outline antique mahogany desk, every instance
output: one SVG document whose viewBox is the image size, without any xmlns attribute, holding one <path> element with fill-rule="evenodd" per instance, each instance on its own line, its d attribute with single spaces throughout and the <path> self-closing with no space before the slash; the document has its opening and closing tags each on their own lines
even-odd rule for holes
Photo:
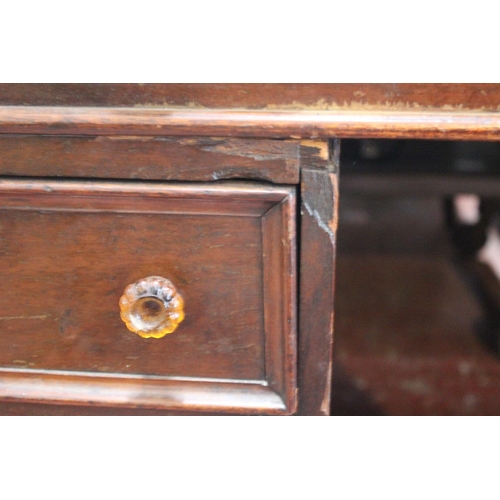
<svg viewBox="0 0 500 500">
<path fill-rule="evenodd" d="M 500 136 L 499 85 L 342 85 L 105 84 L 1 85 L 0 90 L 0 414 L 329 414 L 334 315 L 334 266 L 337 223 L 338 171 L 341 138 L 412 138 L 472 140 L 497 140 Z"/>
</svg>

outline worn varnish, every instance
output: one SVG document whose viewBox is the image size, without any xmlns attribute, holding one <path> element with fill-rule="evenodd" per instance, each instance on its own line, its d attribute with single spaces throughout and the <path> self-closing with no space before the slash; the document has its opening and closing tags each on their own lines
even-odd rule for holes
<svg viewBox="0 0 500 500">
<path fill-rule="evenodd" d="M 371 107 L 412 108 L 435 108 L 485 110 L 498 111 L 500 100 L 500 84 L 412 84 L 396 83 L 362 84 L 292 84 L 77 84 L 0 84 L 0 105 L 31 106 L 172 106 L 183 107 L 267 109 L 271 108 L 292 109 L 334 109 L 340 107 L 362 107 L 366 109 Z"/>
<path fill-rule="evenodd" d="M 336 238 L 338 215 L 338 158 L 340 145 L 337 140 L 330 143 L 320 144 L 317 150 L 319 155 L 326 148 L 331 148 L 328 158 L 327 168 L 311 168 L 304 166 L 301 171 L 301 214 L 299 331 L 299 415 L 330 415 L 330 403 L 334 315 L 333 316 Z"/>
<path fill-rule="evenodd" d="M 1 180 L 0 185 L 0 263 L 3 269 L 0 287 L 1 316 L 0 357 L 0 398 L 36 401 L 160 408 L 176 410 L 281 413 L 294 412 L 296 385 L 296 292 L 294 188 L 243 183 L 199 184 L 166 184 Z M 120 318 L 118 302 L 125 286 L 149 275 L 165 276 L 173 282 L 185 301 L 185 318 L 175 333 L 162 339 L 143 339 L 129 331 Z"/>
<path fill-rule="evenodd" d="M 194 414 L 185 410 L 171 411 L 147 408 L 136 408 L 120 407 L 119 411 L 114 407 L 58 404 L 48 404 L 5 401 L 0 401 L 0 415 L 5 416 L 21 416 L 30 415 L 53 416 L 158 416 L 168 416 L 172 415 L 179 416 L 190 416 Z M 209 413 L 200 411 L 195 413 L 198 416 L 211 416 L 218 413 L 212 412 Z"/>
<path fill-rule="evenodd" d="M 186 84 L 0 85 L 0 176 L 25 178 L 23 188 L 8 178 L 0 182 L 1 233 L 0 258 L 5 260 L 4 317 L 0 321 L 7 333 L 0 341 L 0 398 L 14 402 L 12 413 L 37 401 L 43 409 L 48 401 L 62 406 L 80 404 L 83 412 L 107 412 L 109 408 L 172 413 L 223 413 L 328 415 L 332 359 L 334 281 L 337 215 L 339 138 L 392 138 L 495 141 L 500 140 L 500 84 L 361 84 L 257 84 Z M 115 304 L 125 285 L 153 273 L 173 279 L 186 300 L 186 319 L 171 337 L 173 349 L 156 352 L 123 327 L 116 312 L 107 309 L 108 299 Z M 123 361 L 123 355 L 140 349 L 140 360 Z M 82 314 L 80 306 L 89 301 L 95 312 Z M 40 351 L 38 357 L 26 357 L 27 347 Z M 370 178 L 359 190 L 377 188 Z M 108 326 L 124 335 L 105 336 Z M 69 182 L 68 178 L 97 179 L 91 182 Z M 228 185 L 219 179 L 235 179 Z M 20 297 L 12 290 L 27 292 Z"/>
<path fill-rule="evenodd" d="M 0 135 L 0 175 L 48 177 L 65 177 L 192 181 L 210 181 L 233 178 L 258 179 L 285 184 L 297 184 L 299 177 L 299 142 L 292 140 L 281 141 L 221 138 L 105 136 L 89 137 L 64 137 Z"/>
<path fill-rule="evenodd" d="M 277 334 L 266 336 L 266 352 L 268 353 L 266 367 L 266 377 L 269 384 L 283 399 L 289 401 L 289 405 L 295 412 L 297 405 L 297 289 L 296 226 L 296 198 L 289 194 L 286 203 L 282 203 L 272 208 L 266 213 L 262 223 L 263 253 L 265 259 L 275 265 L 263 267 L 263 280 L 267 285 L 264 290 L 264 306 L 265 328 Z M 290 336 L 294 341 L 287 340 Z"/>
<path fill-rule="evenodd" d="M 114 135 L 135 136 L 207 136 L 254 137 L 284 139 L 291 138 L 394 138 L 474 140 L 497 140 L 500 136 L 500 116 L 497 112 L 432 110 L 428 111 L 406 110 L 333 110 L 329 111 L 249 110 L 224 110 L 153 108 L 110 108 L 60 107 L 0 107 L 0 134 L 31 134 L 109 136 Z"/>
</svg>

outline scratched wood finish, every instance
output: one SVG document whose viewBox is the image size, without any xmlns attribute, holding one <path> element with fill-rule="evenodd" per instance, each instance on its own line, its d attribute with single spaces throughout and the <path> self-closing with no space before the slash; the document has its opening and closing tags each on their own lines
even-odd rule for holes
<svg viewBox="0 0 500 500">
<path fill-rule="evenodd" d="M 319 109 L 345 107 L 428 108 L 449 108 L 497 111 L 500 104 L 500 84 L 414 84 L 390 83 L 368 84 L 338 84 L 0 84 L 0 105 L 35 106 L 162 106 L 253 109 L 302 109 L 306 108 Z"/>
<path fill-rule="evenodd" d="M 266 321 L 266 327 L 275 332 L 282 332 L 281 335 L 267 335 L 266 340 L 266 351 L 270 353 L 267 358 L 266 371 L 266 378 L 271 388 L 279 394 L 285 401 L 289 401 L 288 405 L 292 413 L 296 411 L 297 403 L 297 337 L 296 333 L 297 315 L 297 292 L 296 283 L 297 269 L 295 244 L 296 236 L 296 200 L 294 195 L 290 194 L 284 202 L 271 208 L 265 215 L 263 219 L 263 256 L 275 265 L 263 267 L 264 282 L 268 284 L 264 292 L 264 313 Z M 294 338 L 292 342 L 286 340 L 290 336 Z"/>
<path fill-rule="evenodd" d="M 500 114 L 496 112 L 435 110 L 428 111 L 406 110 L 359 110 L 355 109 L 323 111 L 251 110 L 230 110 L 130 108 L 40 107 L 5 107 L 0 107 L 0 134 L 13 134 L 90 135 L 203 136 L 253 137 L 284 139 L 291 138 L 330 138 L 397 138 L 465 140 L 498 140 L 500 136 Z"/>
<path fill-rule="evenodd" d="M 285 141 L 220 138 L 196 138 L 104 136 L 92 137 L 0 136 L 0 175 L 47 177 L 68 177 L 160 180 L 210 181 L 229 178 L 260 179 L 283 184 L 297 184 L 299 179 L 298 158 L 298 141 L 289 140 Z"/>
<path fill-rule="evenodd" d="M 217 184 L 167 184 L 1 180 L 0 185 L 0 261 L 3 271 L 0 286 L 0 329 L 0 398 L 75 403 L 208 411 L 290 413 L 295 408 L 295 284 L 294 188 L 230 182 Z M 186 318 L 176 332 L 162 339 L 143 339 L 129 332 L 119 317 L 118 300 L 127 285 L 152 274 L 170 278 L 185 299 Z M 282 380 L 267 380 L 267 373 L 285 373 Z M 280 248 L 269 251 L 269 241 L 276 241 Z M 265 221 L 269 211 L 272 224 Z M 287 270 L 286 275 L 272 270 Z"/>
<path fill-rule="evenodd" d="M 220 416 L 228 415 L 220 411 L 198 411 L 176 410 L 178 411 L 141 407 L 137 408 L 123 407 L 118 408 L 109 406 L 90 406 L 63 404 L 50 404 L 13 401 L 0 401 L 0 416 L 23 416 L 27 415 L 34 416 L 132 416 Z"/>
<path fill-rule="evenodd" d="M 298 376 L 299 384 L 299 415 L 330 415 L 330 406 L 334 313 L 334 288 L 336 236 L 338 216 L 338 151 L 331 151 L 329 155 L 331 161 L 326 169 L 310 168 L 304 163 L 301 172 L 301 217 L 300 221 L 301 233 L 300 251 L 299 354 Z M 339 141 L 333 141 L 331 146 L 334 150 L 340 147 Z M 317 145 L 318 154 L 326 146 Z"/>
<path fill-rule="evenodd" d="M 5 400 L 48 401 L 58 404 L 75 404 L 149 408 L 157 409 L 164 408 L 182 412 L 188 410 L 215 413 L 225 412 L 230 413 L 261 414 L 288 414 L 282 398 L 263 383 L 239 383 L 235 381 L 217 380 L 213 381 L 181 380 L 172 379 L 168 380 L 141 377 L 127 378 L 120 376 L 99 377 L 93 373 L 90 378 L 84 374 L 75 374 L 70 372 L 48 373 L 10 371 L 0 374 L 0 397 Z"/>
<path fill-rule="evenodd" d="M 16 402 L 11 402 L 0 401 L 0 416 L 24 416 L 28 415 L 33 416 L 117 416 L 118 413 L 120 416 L 168 416 L 172 415 L 179 416 L 191 416 L 193 412 L 179 411 L 176 412 L 170 411 L 146 408 L 129 408 L 123 407 L 117 412 L 117 408 L 102 406 L 62 405 L 36 403 Z M 207 413 L 199 411 L 195 414 L 199 416 L 211 416 L 215 413 Z"/>
</svg>

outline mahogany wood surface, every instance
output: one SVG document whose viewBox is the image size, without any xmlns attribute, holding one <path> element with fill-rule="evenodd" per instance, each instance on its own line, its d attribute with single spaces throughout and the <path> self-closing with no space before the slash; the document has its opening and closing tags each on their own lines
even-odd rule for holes
<svg viewBox="0 0 500 500">
<path fill-rule="evenodd" d="M 0 135 L 0 175 L 7 176 L 59 177 L 192 181 L 210 181 L 229 178 L 258 179 L 284 184 L 297 184 L 299 177 L 299 142 L 295 140 L 282 141 L 221 138 L 104 136 L 90 137 L 63 137 Z"/>
<path fill-rule="evenodd" d="M 296 385 L 296 326 L 295 203 L 294 188 L 238 182 L 171 184 L 30 180 L 0 180 L 0 262 L 3 270 L 0 285 L 0 328 L 0 398 L 105 405 L 139 406 L 177 410 L 282 413 L 294 412 Z M 128 331 L 119 316 L 118 300 L 127 285 L 152 274 L 171 279 L 185 300 L 186 318 L 176 331 L 162 339 L 143 339 Z"/>
<path fill-rule="evenodd" d="M 337 221 L 339 138 L 395 138 L 487 141 L 500 139 L 500 84 L 54 84 L 20 85 L 0 84 L 0 193 L 0 261 L 3 269 L 0 353 L 0 399 L 0 412 L 101 414 L 126 412 L 284 414 L 329 415 L 332 361 L 335 254 Z M 175 333 L 163 339 L 172 347 L 154 350 L 120 324 L 117 301 L 126 284 L 155 273 L 173 280 L 186 300 L 186 318 Z M 301 213 L 295 213 L 296 189 Z M 249 183 L 252 178 L 276 184 Z M 230 177 L 234 182 L 211 182 Z M 147 181 L 183 181 L 168 184 Z"/>
<path fill-rule="evenodd" d="M 244 109 L 321 109 L 342 107 L 411 109 L 416 108 L 430 108 L 486 110 L 497 111 L 500 104 L 500 84 L 438 84 L 434 83 L 414 84 L 403 83 L 347 84 L 332 83 L 328 84 L 186 84 L 127 84 L 0 84 L 0 105 L 29 106 L 106 106 L 117 107 L 130 106 L 197 107 L 201 108 Z"/>
<path fill-rule="evenodd" d="M 143 108 L 29 107 L 2 106 L 0 110 L 0 134 L 100 135 L 193 136 L 210 136 L 286 138 L 327 138 L 331 137 L 350 138 L 395 138 L 473 140 L 497 140 L 500 136 L 500 113 L 492 111 L 447 110 L 363 109 L 305 110 L 238 110 Z"/>
<path fill-rule="evenodd" d="M 150 378 L 114 376 L 104 377 L 93 374 L 89 377 L 81 373 L 61 372 L 57 373 L 29 371 L 17 371 L 11 370 L 5 373 L 0 372 L 0 396 L 3 400 L 48 401 L 55 404 L 91 406 L 95 405 L 114 406 L 117 410 L 121 407 L 135 407 L 159 409 L 163 408 L 175 411 L 199 411 L 212 413 L 277 414 L 288 414 L 289 412 L 280 396 L 263 383 L 241 383 L 223 380 L 207 381 L 170 379 L 166 380 Z"/>
<path fill-rule="evenodd" d="M 328 169 L 309 168 L 303 164 L 301 171 L 301 215 L 300 222 L 301 230 L 300 253 L 299 348 L 298 378 L 299 382 L 299 415 L 330 415 L 330 401 L 333 346 L 335 257 L 338 216 L 338 162 L 340 141 L 332 141 Z"/>
<path fill-rule="evenodd" d="M 116 407 L 104 406 L 92 406 L 57 404 L 50 404 L 4 401 L 0 401 L 0 416 L 24 416 L 28 415 L 33 416 L 168 416 L 172 415 L 177 416 L 192 416 L 194 412 L 182 411 L 171 411 L 147 408 L 136 408 L 120 407 L 118 411 Z M 219 415 L 214 412 L 204 412 L 200 411 L 195 414 L 197 416 L 208 416 Z M 220 415 L 225 415 L 221 412 Z"/>
<path fill-rule="evenodd" d="M 34 206 L 41 210 L 56 212 L 94 212 L 164 214 L 170 212 L 180 215 L 222 215 L 238 217 L 260 217 L 275 204 L 281 202 L 289 193 L 290 189 L 285 187 L 239 182 L 223 181 L 217 184 L 179 183 L 170 184 L 137 182 L 53 181 L 54 180 L 8 179 L 0 179 L 0 209 L 32 210 Z"/>
<path fill-rule="evenodd" d="M 291 193 L 286 200 L 268 211 L 262 221 L 263 237 L 263 254 L 266 260 L 274 264 L 263 266 L 264 281 L 267 285 L 264 290 L 264 304 L 265 328 L 273 332 L 281 332 L 281 335 L 266 335 L 266 352 L 268 352 L 266 368 L 266 377 L 269 384 L 287 402 L 294 413 L 297 405 L 297 297 L 296 220 L 296 199 Z"/>
</svg>

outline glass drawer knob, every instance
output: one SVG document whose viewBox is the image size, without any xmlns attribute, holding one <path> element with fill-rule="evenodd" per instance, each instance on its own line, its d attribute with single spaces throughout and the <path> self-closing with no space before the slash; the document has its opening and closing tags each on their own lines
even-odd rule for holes
<svg viewBox="0 0 500 500">
<path fill-rule="evenodd" d="M 126 287 L 119 302 L 120 308 L 120 316 L 129 330 L 144 338 L 161 338 L 170 333 L 174 332 L 184 318 L 184 302 L 172 282 L 165 278 L 157 276 L 150 276 Z"/>
</svg>

